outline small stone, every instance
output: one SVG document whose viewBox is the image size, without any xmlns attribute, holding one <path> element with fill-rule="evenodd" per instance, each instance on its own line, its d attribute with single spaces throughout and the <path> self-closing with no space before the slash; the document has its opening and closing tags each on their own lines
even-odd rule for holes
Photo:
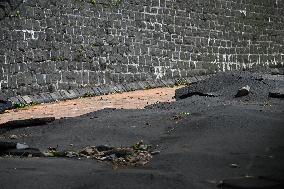
<svg viewBox="0 0 284 189">
<path fill-rule="evenodd" d="M 16 139 L 18 139 L 17 135 L 11 135 L 9 138 L 13 140 Z"/>
<path fill-rule="evenodd" d="M 284 87 L 280 88 L 274 89 L 269 92 L 269 97 L 274 98 L 284 98 Z"/>
<path fill-rule="evenodd" d="M 236 97 L 240 97 L 248 95 L 250 91 L 250 87 L 247 85 L 244 87 L 240 88 L 235 96 Z"/>
<path fill-rule="evenodd" d="M 16 144 L 16 149 L 22 150 L 20 149 L 25 149 L 29 148 L 29 146 L 25 144 L 19 143 Z"/>
<path fill-rule="evenodd" d="M 229 165 L 231 166 L 229 167 L 234 168 L 238 168 L 239 166 L 239 165 L 234 163 Z"/>
<path fill-rule="evenodd" d="M 155 155 L 160 154 L 160 151 L 153 151 L 152 150 L 151 155 Z"/>
<path fill-rule="evenodd" d="M 279 75 L 280 74 L 280 70 L 276 68 L 275 68 L 271 70 L 271 75 Z"/>
</svg>

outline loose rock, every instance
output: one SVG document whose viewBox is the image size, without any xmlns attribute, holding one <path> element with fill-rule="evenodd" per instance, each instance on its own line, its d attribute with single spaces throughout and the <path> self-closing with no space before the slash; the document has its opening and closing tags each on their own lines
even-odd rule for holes
<svg viewBox="0 0 284 189">
<path fill-rule="evenodd" d="M 240 88 L 235 96 L 236 97 L 240 97 L 248 95 L 250 91 L 250 87 L 247 85 L 244 87 Z"/>
<path fill-rule="evenodd" d="M 13 139 L 17 139 L 18 138 L 17 135 L 12 135 L 8 138 Z"/>
<path fill-rule="evenodd" d="M 279 88 L 271 90 L 269 93 L 269 97 L 274 98 L 284 98 L 284 86 L 283 88 Z"/>
</svg>

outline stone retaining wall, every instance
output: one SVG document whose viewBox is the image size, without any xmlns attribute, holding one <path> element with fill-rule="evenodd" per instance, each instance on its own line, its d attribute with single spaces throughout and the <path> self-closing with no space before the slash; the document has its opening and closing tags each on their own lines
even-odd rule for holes
<svg viewBox="0 0 284 189">
<path fill-rule="evenodd" d="M 27 95 L 64 90 L 68 90 L 112 84 L 122 84 L 143 81 L 149 81 L 191 77 L 197 75 L 203 75 L 222 71 L 260 66 L 272 66 L 283 65 L 284 59 L 284 0 L 279 0 L 2 0 L 0 4 L 0 91 L 8 96 Z"/>
</svg>

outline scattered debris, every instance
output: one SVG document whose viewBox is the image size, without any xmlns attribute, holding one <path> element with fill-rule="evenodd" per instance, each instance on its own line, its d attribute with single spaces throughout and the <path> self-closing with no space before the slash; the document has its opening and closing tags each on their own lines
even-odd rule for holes
<svg viewBox="0 0 284 189">
<path fill-rule="evenodd" d="M 274 98 L 284 98 L 284 87 L 280 88 L 274 89 L 269 92 L 269 97 Z"/>
<path fill-rule="evenodd" d="M 52 150 L 48 150 L 48 151 L 43 153 L 45 157 L 70 157 L 69 154 L 74 153 L 76 152 L 62 151 Z M 79 157 L 79 155 L 78 155 L 75 157 Z"/>
<path fill-rule="evenodd" d="M 10 135 L 10 137 L 9 138 L 13 140 L 16 139 L 18 139 L 17 135 Z"/>
<path fill-rule="evenodd" d="M 58 147 L 58 145 L 56 146 L 49 146 L 48 149 L 50 151 L 57 151 Z"/>
<path fill-rule="evenodd" d="M 118 148 L 105 146 L 93 146 L 87 147 L 80 151 L 78 155 L 88 158 L 96 159 L 102 161 L 110 161 L 115 167 L 124 166 L 138 166 L 147 164 L 152 158 L 152 149 L 151 145 L 144 145 L 142 140 L 131 147 L 122 147 Z M 157 155 L 157 152 L 153 153 Z"/>
<path fill-rule="evenodd" d="M 156 155 L 160 153 L 160 151 L 153 151 L 152 146 L 144 144 L 143 141 L 141 141 L 130 147 L 110 147 L 105 145 L 93 146 L 89 146 L 77 152 L 73 151 L 59 151 L 58 146 L 54 147 L 49 147 L 47 151 L 41 154 L 42 156 L 47 157 L 58 157 L 79 158 L 83 157 L 87 158 L 94 159 L 101 161 L 107 161 L 112 163 L 115 168 L 123 166 L 141 166 L 147 164 L 151 160 L 153 155 Z M 14 144 L 16 143 L 9 143 L 9 145 Z M 31 150 L 27 145 L 27 149 Z M 35 153 L 29 153 L 33 155 Z"/>
<path fill-rule="evenodd" d="M 250 88 L 247 84 L 245 87 L 240 88 L 235 96 L 236 98 L 239 97 L 245 96 L 249 94 L 250 90 Z"/>
<path fill-rule="evenodd" d="M 179 120 L 185 117 L 190 115 L 190 113 L 188 112 L 182 112 L 178 114 L 173 116 L 171 119 L 172 120 Z"/>
<path fill-rule="evenodd" d="M 171 134 L 171 131 L 172 133 L 175 129 L 175 127 L 169 127 L 167 131 L 167 134 Z"/>
<path fill-rule="evenodd" d="M 231 166 L 229 167 L 234 168 L 238 168 L 240 166 L 237 164 L 233 163 L 229 165 Z"/>
<path fill-rule="evenodd" d="M 272 107 L 271 102 L 268 101 L 268 102 L 263 103 L 262 107 L 263 106 L 270 106 L 271 108 L 271 105 Z"/>
</svg>

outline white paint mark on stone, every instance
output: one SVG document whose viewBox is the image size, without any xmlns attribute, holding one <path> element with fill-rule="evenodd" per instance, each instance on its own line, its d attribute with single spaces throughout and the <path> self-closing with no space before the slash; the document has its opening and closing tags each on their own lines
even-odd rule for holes
<svg viewBox="0 0 284 189">
<path fill-rule="evenodd" d="M 244 14 L 246 16 L 247 11 L 245 10 L 239 10 L 239 12 Z"/>
<path fill-rule="evenodd" d="M 24 40 L 26 40 L 26 36 L 25 33 L 27 33 L 31 34 L 31 39 L 37 39 L 35 36 L 35 31 L 33 30 L 14 30 L 16 31 L 20 31 L 24 32 Z"/>
<path fill-rule="evenodd" d="M 231 63 L 227 63 L 227 70 L 230 71 L 231 71 L 232 64 Z"/>
<path fill-rule="evenodd" d="M 229 54 L 227 60 L 231 62 L 231 56 L 233 55 Z"/>
<path fill-rule="evenodd" d="M 223 61 L 226 62 L 227 62 L 227 58 L 225 54 L 223 56 Z"/>
<path fill-rule="evenodd" d="M 156 79 L 160 79 L 165 76 L 165 72 L 163 66 L 156 66 L 154 67 L 155 71 L 154 74 L 156 77 Z"/>
</svg>

